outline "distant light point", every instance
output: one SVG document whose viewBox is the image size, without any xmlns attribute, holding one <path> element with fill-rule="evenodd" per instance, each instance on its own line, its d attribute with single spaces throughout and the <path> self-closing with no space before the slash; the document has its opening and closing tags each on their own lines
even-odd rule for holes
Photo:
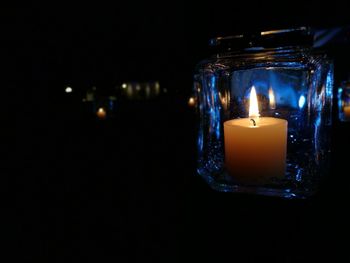
<svg viewBox="0 0 350 263">
<path fill-rule="evenodd" d="M 68 93 L 72 93 L 73 89 L 72 88 L 68 86 L 68 87 L 65 88 L 65 92 Z"/>
</svg>

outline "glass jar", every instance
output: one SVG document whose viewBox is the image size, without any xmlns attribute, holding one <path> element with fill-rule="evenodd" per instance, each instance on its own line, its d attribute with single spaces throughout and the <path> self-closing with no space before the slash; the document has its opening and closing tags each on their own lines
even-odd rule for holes
<svg viewBox="0 0 350 263">
<path fill-rule="evenodd" d="M 291 198 L 304 198 L 314 193 L 318 188 L 322 175 L 328 172 L 329 164 L 333 74 L 333 63 L 323 54 L 312 49 L 312 35 L 308 29 L 302 28 L 262 32 L 258 34 L 242 35 L 211 39 L 210 44 L 214 56 L 201 62 L 195 67 L 194 84 L 199 110 L 198 159 L 197 171 L 213 189 L 228 192 L 243 192 Z"/>
</svg>

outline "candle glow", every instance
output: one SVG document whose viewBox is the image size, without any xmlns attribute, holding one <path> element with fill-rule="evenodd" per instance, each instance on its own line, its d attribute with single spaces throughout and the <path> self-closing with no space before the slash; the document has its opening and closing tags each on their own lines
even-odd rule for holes
<svg viewBox="0 0 350 263">
<path fill-rule="evenodd" d="M 191 107 L 195 106 L 196 102 L 194 98 L 192 97 L 190 97 L 188 101 L 188 105 Z"/>
<path fill-rule="evenodd" d="M 102 107 L 98 109 L 97 113 L 97 117 L 100 119 L 105 119 L 107 114 L 104 108 L 102 108 Z"/>
<path fill-rule="evenodd" d="M 270 87 L 268 92 L 269 94 L 269 103 L 270 109 L 276 109 L 276 104 L 274 92 L 272 88 L 273 87 Z"/>
</svg>

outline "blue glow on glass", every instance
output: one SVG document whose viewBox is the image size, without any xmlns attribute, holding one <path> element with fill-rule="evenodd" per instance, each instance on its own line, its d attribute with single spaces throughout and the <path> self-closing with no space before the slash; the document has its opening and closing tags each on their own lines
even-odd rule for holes
<svg viewBox="0 0 350 263">
<path fill-rule="evenodd" d="M 333 95 L 332 90 L 333 92 L 333 70 L 332 70 L 327 74 L 326 81 L 326 96 L 331 99 L 332 99 Z"/>
<path fill-rule="evenodd" d="M 297 167 L 296 168 L 297 173 L 296 176 L 296 180 L 300 182 L 302 179 L 302 169 L 301 169 Z"/>
<path fill-rule="evenodd" d="M 316 47 L 320 47 L 324 46 L 328 43 L 335 39 L 343 29 L 341 27 L 337 27 L 335 28 L 328 29 L 316 30 L 314 33 L 314 42 L 313 46 Z"/>
<path fill-rule="evenodd" d="M 202 151 L 203 149 L 203 137 L 204 137 L 202 129 L 200 129 L 198 137 L 197 145 L 198 144 L 199 151 Z"/>
<path fill-rule="evenodd" d="M 321 121 L 321 117 L 319 113 L 315 121 L 314 128 L 315 128 L 314 135 L 314 144 L 315 150 L 316 158 L 315 160 L 317 164 L 319 160 L 318 157 L 317 159 L 319 152 L 320 148 L 319 139 L 320 135 Z"/>
<path fill-rule="evenodd" d="M 301 95 L 299 98 L 298 105 L 301 110 L 304 106 L 306 102 L 306 99 L 304 95 Z"/>
<path fill-rule="evenodd" d="M 212 99 L 213 99 L 213 104 L 210 110 L 210 113 L 212 121 L 212 126 L 215 132 L 217 138 L 220 138 L 220 133 L 221 135 L 220 128 L 220 108 L 219 98 L 217 89 L 216 84 L 216 76 L 214 75 L 212 75 L 210 81 L 210 85 L 214 95 Z"/>
<path fill-rule="evenodd" d="M 342 105 L 342 98 L 343 88 L 338 88 L 338 98 L 337 96 L 338 102 L 338 108 L 340 111 L 341 113 Z"/>
</svg>

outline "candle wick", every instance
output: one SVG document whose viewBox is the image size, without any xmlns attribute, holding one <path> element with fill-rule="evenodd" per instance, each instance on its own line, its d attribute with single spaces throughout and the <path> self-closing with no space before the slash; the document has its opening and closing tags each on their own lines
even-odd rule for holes
<svg viewBox="0 0 350 263">
<path fill-rule="evenodd" d="M 253 122 L 253 126 L 256 126 L 256 121 L 253 119 L 251 119 L 249 120 Z"/>
</svg>

